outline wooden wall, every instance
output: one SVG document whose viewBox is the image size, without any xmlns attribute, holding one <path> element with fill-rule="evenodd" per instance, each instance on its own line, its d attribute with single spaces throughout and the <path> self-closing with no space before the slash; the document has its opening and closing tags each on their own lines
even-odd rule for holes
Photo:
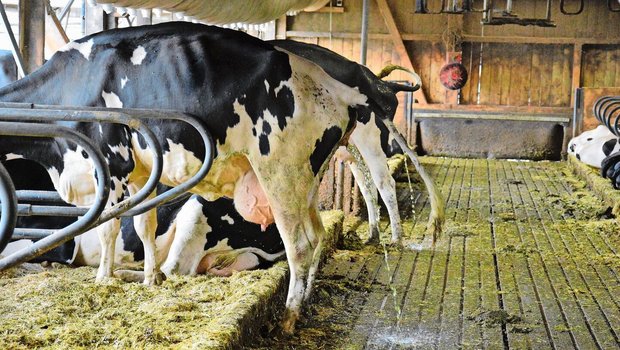
<svg viewBox="0 0 620 350">
<path fill-rule="evenodd" d="M 511 25 L 497 26 L 481 26 L 481 13 L 472 13 L 461 15 L 437 14 L 414 14 L 415 0 L 387 0 L 388 9 L 399 32 L 396 38 L 390 34 L 385 15 L 378 5 L 382 0 L 371 0 L 370 36 L 367 66 L 376 72 L 388 63 L 401 64 L 405 62 L 397 53 L 395 45 L 401 38 L 414 68 L 422 78 L 426 100 L 432 104 L 453 104 L 491 106 L 565 107 L 571 107 L 574 88 L 579 86 L 598 87 L 620 86 L 620 14 L 608 11 L 605 0 L 585 1 L 584 13 L 574 16 L 562 15 L 559 10 L 560 0 L 552 1 L 552 19 L 556 24 L 555 28 Z M 338 52 L 351 59 L 359 61 L 362 0 L 344 0 L 344 13 L 302 13 L 294 17 L 287 17 L 285 34 L 290 38 L 317 43 Z M 447 92 L 438 80 L 438 72 L 446 62 L 447 37 L 455 36 L 470 78 L 457 97 Z M 513 12 L 522 17 L 545 17 L 546 0 L 520 0 L 514 2 Z M 568 11 L 578 8 L 579 0 L 566 0 Z M 441 0 L 429 0 L 429 10 L 438 10 Z M 395 74 L 390 78 L 408 80 L 406 74 Z M 504 1 L 494 1 L 496 8 L 504 7 Z M 476 0 L 473 7 L 482 8 L 482 0 Z"/>
</svg>

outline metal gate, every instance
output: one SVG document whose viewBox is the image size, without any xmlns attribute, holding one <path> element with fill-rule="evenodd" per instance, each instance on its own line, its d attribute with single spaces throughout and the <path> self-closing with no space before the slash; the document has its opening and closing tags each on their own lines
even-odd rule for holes
<svg viewBox="0 0 620 350">
<path fill-rule="evenodd" d="M 212 164 L 214 145 L 211 135 L 201 121 L 192 115 L 168 110 L 96 108 L 92 107 L 68 107 L 14 103 L 0 103 L 0 136 L 14 136 L 32 138 L 62 138 L 81 146 L 93 162 L 97 181 L 96 199 L 91 208 L 24 204 L 19 201 L 50 202 L 67 205 L 57 193 L 52 191 L 16 191 L 7 171 L 0 162 L 0 254 L 11 240 L 26 239 L 37 240 L 34 244 L 0 260 L 0 271 L 32 259 L 93 228 L 113 218 L 138 215 L 181 196 L 201 181 L 207 174 Z M 153 158 L 152 171 L 145 185 L 138 192 L 109 208 L 105 208 L 110 189 L 110 173 L 103 155 L 97 146 L 85 136 L 67 127 L 49 122 L 98 122 L 122 124 L 140 133 L 145 139 Z M 198 172 L 185 182 L 147 201 L 148 196 L 154 191 L 162 175 L 163 163 L 163 154 L 160 145 L 151 129 L 142 122 L 146 119 L 160 119 L 177 120 L 191 125 L 201 136 L 205 149 L 205 157 Z M 69 216 L 80 217 L 76 222 L 59 230 L 45 229 L 16 228 L 17 216 L 31 216 Z"/>
</svg>

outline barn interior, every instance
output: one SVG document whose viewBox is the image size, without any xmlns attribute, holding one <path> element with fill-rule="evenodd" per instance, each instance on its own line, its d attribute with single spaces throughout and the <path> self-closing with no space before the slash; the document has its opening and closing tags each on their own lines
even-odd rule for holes
<svg viewBox="0 0 620 350">
<path fill-rule="evenodd" d="M 203 23 L 241 31 L 264 40 L 293 40 L 323 46 L 378 73 L 387 65 L 400 65 L 421 77 L 421 89 L 400 94 L 394 123 L 434 180 L 445 201 L 446 221 L 436 242 L 425 226 L 431 211 L 429 193 L 411 161 L 402 155 L 390 159 L 404 231 L 402 247 L 390 244 L 391 229 L 386 207 L 380 206 L 380 244 L 365 244 L 369 229 L 365 202 L 346 160 L 331 158 L 320 185 L 320 206 L 331 243 L 318 276 L 314 292 L 294 335 L 280 335 L 277 322 L 284 308 L 288 274 L 285 260 L 266 270 L 236 272 L 232 277 L 184 276 L 165 281 L 161 293 L 137 284 L 116 283 L 100 286 L 94 282 L 94 267 L 67 268 L 54 264 L 33 264 L 0 272 L 0 291 L 8 295 L 0 301 L 0 348 L 175 347 L 273 349 L 572 349 L 620 349 L 620 238 L 618 222 L 620 195 L 595 167 L 583 163 L 570 150 L 571 139 L 604 123 L 618 139 L 618 109 L 601 109 L 601 98 L 620 96 L 620 0 L 375 0 L 221 1 L 107 0 L 1 0 L 0 49 L 2 53 L 0 84 L 19 79 L 36 70 L 67 42 L 101 31 L 175 21 Z M 386 79 L 409 85 L 417 83 L 408 72 L 394 71 Z"/>
</svg>

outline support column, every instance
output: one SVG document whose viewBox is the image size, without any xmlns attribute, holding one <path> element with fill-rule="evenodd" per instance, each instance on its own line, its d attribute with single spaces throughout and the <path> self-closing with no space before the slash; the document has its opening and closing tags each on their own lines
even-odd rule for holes
<svg viewBox="0 0 620 350">
<path fill-rule="evenodd" d="M 19 0 L 19 38 L 20 48 L 24 63 L 26 74 L 31 73 L 43 64 L 44 56 L 44 49 L 46 8 L 44 0 Z"/>
<path fill-rule="evenodd" d="M 149 10 L 143 10 L 137 11 L 136 17 L 135 21 L 134 26 L 147 25 L 151 25 L 152 23 L 152 10 L 148 9 Z"/>
<path fill-rule="evenodd" d="M 85 12 L 85 35 L 96 33 L 102 31 L 116 28 L 116 24 L 117 20 L 113 15 L 106 14 L 100 6 L 92 6 L 86 5 Z"/>
<path fill-rule="evenodd" d="M 572 74 L 571 97 L 571 106 L 574 107 L 575 105 L 575 90 L 581 86 L 581 73 L 582 57 L 582 53 L 583 45 L 580 43 L 574 43 L 573 61 Z"/>
</svg>

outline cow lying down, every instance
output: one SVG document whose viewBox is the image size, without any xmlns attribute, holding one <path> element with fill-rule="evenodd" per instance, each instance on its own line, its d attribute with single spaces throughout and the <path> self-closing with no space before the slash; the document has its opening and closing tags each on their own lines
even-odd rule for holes
<svg viewBox="0 0 620 350">
<path fill-rule="evenodd" d="M 620 189 L 620 139 L 615 135 L 604 125 L 600 125 L 596 128 L 585 132 L 570 140 L 568 149 L 568 153 L 573 155 L 582 162 L 593 167 L 600 168 L 601 176 L 610 179 L 615 189 Z"/>
<path fill-rule="evenodd" d="M 344 144 L 357 123 L 367 124 L 371 118 L 392 119 L 398 102 L 394 94 L 398 91 L 412 91 L 411 87 L 368 80 L 365 76 L 358 76 L 353 86 L 336 81 L 314 63 L 242 33 L 220 28 L 187 23 L 166 23 L 159 25 L 106 31 L 69 43 L 38 70 L 21 80 L 0 89 L 0 102 L 22 102 L 53 105 L 170 109 L 189 113 L 200 119 L 212 134 L 216 152 L 211 172 L 191 191 L 210 201 L 223 197 L 235 198 L 236 187 L 248 172 L 254 172 L 263 193 L 240 193 L 249 197 L 265 196 L 283 242 L 290 269 L 290 280 L 283 326 L 285 332 L 292 332 L 303 301 L 309 297 L 321 254 L 324 230 L 318 214 L 318 184 L 328 160 L 340 144 Z M 10 137 L 0 139 L 0 154 L 31 159 L 44 165 L 62 198 L 73 205 L 89 205 L 93 202 L 96 186 L 91 159 L 81 149 L 58 139 L 44 139 L 33 142 Z M 138 134 L 123 125 L 100 123 L 69 123 L 71 128 L 86 135 L 98 145 L 109 165 L 112 178 L 107 207 L 122 206 L 126 190 L 133 194 L 146 183 L 152 167 L 151 152 Z M 164 150 L 162 183 L 172 187 L 183 182 L 200 168 L 204 154 L 202 140 L 191 127 L 177 121 L 145 120 L 145 124 L 152 128 Z M 161 283 L 162 275 L 156 263 L 155 234 L 157 222 L 155 210 L 135 217 L 134 226 L 145 247 L 144 282 L 149 285 Z M 95 229 L 103 247 L 96 280 L 101 281 L 113 275 L 116 237 L 120 229 L 120 220 L 113 219 Z M 363 93 L 374 90 L 387 92 L 375 95 Z M 44 239 L 34 244 L 37 249 L 45 245 Z"/>
<path fill-rule="evenodd" d="M 573 138 L 569 142 L 568 153 L 573 155 L 579 160 L 592 167 L 601 168 L 601 165 L 604 159 L 613 153 L 620 151 L 620 144 L 617 136 L 615 136 L 605 125 L 599 125 L 598 127 L 592 130 L 588 130 Z"/>
</svg>

